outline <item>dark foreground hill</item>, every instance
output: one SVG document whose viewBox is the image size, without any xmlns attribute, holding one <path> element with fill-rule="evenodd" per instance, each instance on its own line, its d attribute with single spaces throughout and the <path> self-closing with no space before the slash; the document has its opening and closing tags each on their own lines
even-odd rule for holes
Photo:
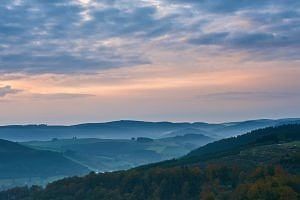
<svg viewBox="0 0 300 200">
<path fill-rule="evenodd" d="M 43 180 L 51 178 L 60 177 L 70 176 L 80 174 L 88 173 L 88 169 L 66 158 L 62 155 L 54 152 L 46 151 L 35 150 L 16 143 L 4 140 L 0 140 L 0 186 L 5 188 L 5 185 L 15 185 L 28 183 L 33 182 L 38 179 Z"/>
<path fill-rule="evenodd" d="M 37 187 L 27 188 L 17 188 L 4 192 L 0 193 L 0 199 L 45 200 L 66 200 L 70 199 L 79 200 L 114 199 L 131 200 L 160 199 L 164 200 L 171 199 L 229 199 L 233 199 L 248 200 L 253 199 L 276 200 L 296 200 L 300 198 L 300 178 L 299 174 L 300 152 L 300 143 L 299 139 L 300 131 L 300 125 L 290 125 L 271 128 L 263 129 L 238 137 L 213 143 L 198 149 L 180 159 L 146 166 L 126 171 L 122 171 L 110 173 L 98 174 L 91 173 L 87 176 L 81 178 L 77 177 L 69 178 L 49 184 L 45 189 Z"/>
</svg>

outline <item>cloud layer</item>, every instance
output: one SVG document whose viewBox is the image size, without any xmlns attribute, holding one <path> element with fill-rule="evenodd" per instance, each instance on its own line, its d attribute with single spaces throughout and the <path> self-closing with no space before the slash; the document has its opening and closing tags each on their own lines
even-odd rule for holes
<svg viewBox="0 0 300 200">
<path fill-rule="evenodd" d="M 257 58 L 268 60 L 279 59 L 286 59 L 299 60 L 300 40 L 300 3 L 296 0 L 237 1 L 229 0 L 218 0 L 214 1 L 202 0 L 177 0 L 173 1 L 167 0 L 146 1 L 130 0 L 99 1 L 91 0 L 48 0 L 44 1 L 30 0 L 6 0 L 0 4 L 0 73 L 13 73 L 17 72 L 34 74 L 53 73 L 67 74 L 76 73 L 93 73 L 106 69 L 141 65 L 155 62 L 148 53 L 147 49 L 153 51 L 160 46 L 168 47 L 175 51 L 180 51 L 180 47 L 184 49 L 207 46 L 215 46 L 232 51 L 244 51 Z"/>
<path fill-rule="evenodd" d="M 298 91 L 300 87 L 300 0 L 115 0 L 2 0 L 0 6 L 0 123 L 77 123 L 91 121 L 103 121 L 120 119 L 198 121 L 239 120 L 247 118 L 272 117 L 299 117 L 300 111 L 299 105 L 300 95 Z"/>
</svg>

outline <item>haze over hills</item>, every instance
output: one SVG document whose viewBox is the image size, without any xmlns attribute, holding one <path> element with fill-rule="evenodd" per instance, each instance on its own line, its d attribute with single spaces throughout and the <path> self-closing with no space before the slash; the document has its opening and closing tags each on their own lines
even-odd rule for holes
<svg viewBox="0 0 300 200">
<path fill-rule="evenodd" d="M 118 121 L 105 123 L 85 124 L 70 126 L 58 126 L 36 125 L 14 126 L 4 126 L 0 127 L 0 136 L 5 138 L 20 141 L 17 143 L 2 140 L 0 161 L 0 168 L 3 173 L 0 177 L 3 187 L 7 187 L 34 183 L 42 185 L 62 177 L 83 174 L 89 171 L 104 172 L 121 170 L 125 170 L 146 164 L 159 162 L 180 157 L 189 154 L 185 157 L 171 162 L 162 162 L 167 165 L 185 161 L 194 162 L 194 152 L 198 152 L 208 148 L 212 153 L 213 157 L 220 154 L 222 156 L 233 149 L 238 149 L 239 141 L 249 136 L 247 135 L 240 136 L 235 139 L 230 138 L 206 145 L 211 142 L 234 135 L 269 126 L 280 126 L 283 124 L 298 124 L 300 119 L 291 119 L 269 120 L 264 119 L 262 120 L 252 120 L 248 121 L 213 124 L 199 122 L 190 123 L 153 122 L 133 121 Z M 205 153 L 205 155 L 200 154 L 202 160 L 209 154 Z M 222 142 L 235 140 L 229 144 Z M 101 139 L 101 138 L 111 137 L 111 139 Z M 86 136 L 94 136 L 96 137 L 90 138 Z M 201 146 L 200 150 L 196 149 Z M 152 136 L 152 138 L 144 136 Z M 160 163 L 154 165 L 162 165 Z"/>
<path fill-rule="evenodd" d="M 189 124 L 176 124 L 165 122 L 158 123 L 127 121 L 120 121 L 101 124 L 83 124 L 72 126 L 50 126 L 42 125 L 6 126 L 0 128 L 0 135 L 15 140 L 32 140 L 34 141 L 16 143 L 3 140 L 2 144 L 0 162 L 2 171 L 7 177 L 0 176 L 0 182 L 2 189 L 14 186 L 29 184 L 27 185 L 35 184 L 42 185 L 62 177 L 84 174 L 89 171 L 96 171 L 103 172 L 127 169 L 141 165 L 173 158 L 179 157 L 200 146 L 216 139 L 199 134 L 188 134 L 185 136 L 168 137 L 161 139 L 154 139 L 143 137 L 139 137 L 127 139 L 112 139 L 86 138 L 86 136 L 96 134 L 98 136 L 106 133 L 115 134 L 115 137 L 122 137 L 124 132 L 128 136 L 150 134 L 154 131 L 162 132 L 184 126 Z M 51 138 L 51 140 L 45 141 L 39 140 Z M 83 138 L 76 138 L 80 136 Z"/>
<path fill-rule="evenodd" d="M 299 183 L 300 185 L 299 173 L 300 159 L 299 161 L 300 143 L 300 124 L 266 128 L 254 131 L 238 137 L 234 137 L 218 141 L 199 148 L 184 157 L 180 159 L 144 166 L 125 171 L 101 174 L 96 174 L 92 173 L 84 177 L 77 177 L 64 179 L 50 184 L 44 189 L 36 187 L 30 188 L 18 188 L 0 193 L 0 198 L 9 196 L 15 199 L 24 199 L 43 200 L 51 199 L 55 200 L 68 199 L 73 199 L 77 200 L 84 199 L 124 199 L 128 200 L 135 199 L 192 199 L 235 199 L 242 200 L 246 199 L 295 200 L 299 199 L 300 195 Z"/>
<path fill-rule="evenodd" d="M 281 119 L 275 120 L 267 119 L 253 120 L 238 122 L 233 122 L 216 124 L 212 124 L 200 122 L 190 123 L 155 122 L 131 121 L 126 120 L 102 123 L 91 123 L 68 126 L 32 125 L 22 125 L 0 126 L 0 138 L 13 141 L 49 140 L 56 138 L 70 138 L 74 137 L 81 138 L 91 138 L 114 139 L 129 139 L 133 137 L 142 137 L 159 138 L 189 134 L 202 134 L 212 138 L 224 138 L 244 133 L 253 130 L 270 126 L 276 126 L 284 124 L 300 123 L 299 118 L 293 118 L 289 119 Z"/>
<path fill-rule="evenodd" d="M 0 140 L 0 189 L 10 187 L 15 185 L 32 184 L 39 184 L 43 185 L 52 180 L 56 180 L 68 176 L 81 175 L 86 174 L 89 170 L 85 167 L 68 159 L 61 154 L 56 152 L 36 150 L 31 148 L 26 147 L 17 143 L 12 142 L 4 140 Z"/>
<path fill-rule="evenodd" d="M 77 139 L 76 138 L 70 139 L 56 139 L 49 141 L 37 141 L 23 142 L 22 144 L 32 148 L 54 151 L 62 153 L 66 157 L 81 163 L 85 166 L 88 166 L 91 170 L 103 172 L 127 169 L 141 165 L 179 157 L 184 155 L 192 150 L 215 140 L 215 139 L 199 134 L 187 134 L 183 136 L 170 137 L 159 139 L 154 139 L 142 137 L 130 139 L 99 139 L 95 138 Z"/>
<path fill-rule="evenodd" d="M 38 185 L 45 185 L 50 182 L 65 177 L 85 174 L 91 171 L 104 172 L 129 169 L 137 166 L 179 157 L 184 155 L 194 149 L 209 142 L 214 141 L 214 139 L 200 134 L 188 134 L 184 136 L 171 137 L 160 139 L 154 139 L 143 137 L 128 139 L 107 139 L 89 138 L 55 139 L 48 141 L 36 141 L 17 143 L 4 140 L 0 140 L 0 190 L 18 186 L 37 184 Z"/>
</svg>

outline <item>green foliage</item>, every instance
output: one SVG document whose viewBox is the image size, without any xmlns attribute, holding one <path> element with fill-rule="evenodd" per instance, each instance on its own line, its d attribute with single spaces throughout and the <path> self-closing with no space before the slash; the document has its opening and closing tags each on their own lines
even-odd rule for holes
<svg viewBox="0 0 300 200">
<path fill-rule="evenodd" d="M 35 187 L 29 188 L 17 188 L 4 192 L 0 193 L 0 199 L 5 199 L 56 200 L 93 200 L 102 199 L 123 200 L 172 199 L 176 200 L 189 199 L 242 199 L 246 200 L 255 199 L 265 199 L 276 200 L 295 199 L 299 198 L 300 190 L 299 186 L 300 182 L 300 176 L 289 174 L 279 166 L 272 166 L 258 167 L 254 170 L 248 171 L 234 167 L 211 165 L 202 169 L 197 166 L 165 168 L 155 168 L 144 171 L 132 170 L 125 172 L 120 172 L 100 174 L 96 174 L 92 173 L 87 176 L 81 178 L 77 177 L 66 179 L 50 184 L 44 189 Z"/>
</svg>

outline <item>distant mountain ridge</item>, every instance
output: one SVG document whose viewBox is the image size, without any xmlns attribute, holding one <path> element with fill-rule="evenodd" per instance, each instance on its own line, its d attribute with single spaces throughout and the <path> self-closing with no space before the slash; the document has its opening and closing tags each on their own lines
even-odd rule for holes
<svg viewBox="0 0 300 200">
<path fill-rule="evenodd" d="M 126 120 L 98 123 L 90 123 L 67 126 L 37 125 L 18 125 L 0 126 L 0 138 L 13 141 L 49 140 L 56 138 L 70 138 L 74 137 L 83 138 L 123 139 L 128 139 L 134 137 L 142 137 L 159 138 L 189 134 L 202 134 L 210 137 L 219 139 L 241 134 L 253 130 L 270 126 L 277 126 L 287 124 L 300 123 L 300 118 L 288 118 L 286 119 L 280 119 L 276 120 L 266 119 L 251 120 L 238 122 L 231 122 L 215 124 L 200 122 L 189 123 L 187 122 L 180 123 L 166 122 L 156 122 L 136 121 Z"/>
</svg>

